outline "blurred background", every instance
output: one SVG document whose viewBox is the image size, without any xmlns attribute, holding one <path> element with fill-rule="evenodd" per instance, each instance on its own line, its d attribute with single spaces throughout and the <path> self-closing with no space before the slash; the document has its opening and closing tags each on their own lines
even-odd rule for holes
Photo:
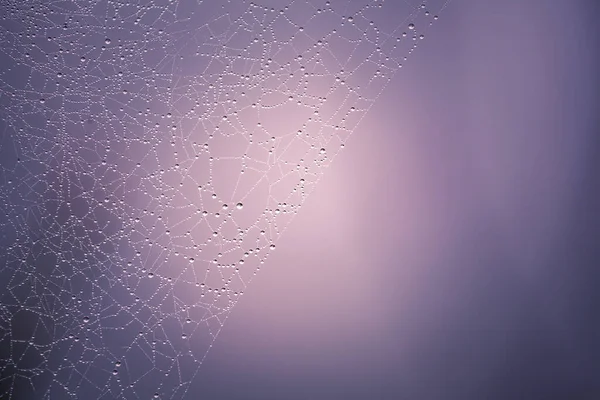
<svg viewBox="0 0 600 400">
<path fill-rule="evenodd" d="M 277 246 L 229 316 L 193 381 L 185 398 L 216 400 L 309 400 L 600 399 L 600 319 L 597 314 L 600 255 L 600 182 L 599 63 L 598 0 L 453 0 L 358 127 L 280 240 L 274 236 Z M 156 271 L 152 262 L 125 263 L 151 239 L 173 251 L 176 239 L 163 239 L 165 226 L 148 217 L 149 234 L 139 227 L 137 243 L 120 234 L 105 209 L 136 217 L 145 205 L 140 198 L 125 200 L 108 185 L 90 195 L 77 195 L 98 206 L 88 227 L 72 219 L 86 207 L 60 208 L 56 204 L 86 188 L 78 169 L 104 172 L 98 181 L 122 179 L 149 198 L 148 208 L 160 214 L 176 203 L 170 193 L 180 177 L 168 170 L 165 178 L 127 181 L 127 168 L 138 171 L 132 159 L 142 154 L 126 140 L 146 131 L 136 124 L 122 135 L 107 122 L 129 121 L 130 115 L 84 97 L 78 104 L 95 106 L 75 112 L 80 121 L 61 114 L 52 131 L 45 129 L 36 107 L 48 112 L 59 103 L 39 97 L 55 70 L 31 72 L 19 63 L 42 53 L 20 51 L 48 38 L 28 34 L 38 28 L 38 9 L 3 0 L 0 6 L 10 17 L 2 18 L 6 63 L 0 66 L 2 118 L 24 119 L 26 130 L 12 132 L 3 124 L 0 148 L 2 226 L 0 246 L 26 238 L 0 256 L 0 399 L 69 398 L 137 398 L 182 396 L 194 369 L 189 344 L 209 346 L 217 326 L 191 331 L 206 315 L 184 315 L 193 296 L 204 296 L 196 273 L 202 267 L 166 261 Z M 188 56 L 188 50 L 162 47 L 160 22 L 177 32 L 197 32 L 194 22 L 181 17 L 202 4 L 200 18 L 229 26 L 228 19 L 211 19 L 230 4 L 232 14 L 245 10 L 247 3 L 180 1 L 174 16 L 167 13 L 148 23 L 149 58 L 133 61 L 123 78 L 113 67 L 113 80 L 95 65 L 96 53 L 65 57 L 75 74 L 56 77 L 73 79 L 71 97 L 88 88 L 88 66 L 93 86 L 115 84 L 150 99 L 153 114 L 137 105 L 141 122 L 178 109 L 159 95 L 178 93 L 167 79 L 141 90 L 135 77 L 156 75 L 151 63 L 162 66 L 162 52 Z M 60 40 L 88 47 L 116 56 L 122 40 L 134 38 L 142 31 L 115 31 L 112 43 L 102 30 L 120 21 L 98 18 L 104 10 L 79 9 L 86 18 L 50 22 Z M 179 161 L 159 129 L 147 136 L 160 144 L 158 153 L 140 165 L 154 178 L 156 170 Z M 402 26 L 410 1 L 385 0 L 389 23 Z M 100 143 L 89 152 L 88 166 L 71 163 L 76 154 L 89 139 Z M 299 117 L 274 111 L 271 132 Z M 177 72 L 196 78 L 198 65 L 185 61 Z M 21 217 L 20 211 L 29 207 L 30 196 L 46 207 Z M 106 86 L 107 93 L 127 100 L 129 91 Z M 221 211 L 221 199 L 207 189 L 211 207 Z M 14 149 L 22 138 L 24 154 L 41 158 L 37 165 Z M 66 15 L 74 11 L 58 3 L 46 6 Z M 189 137 L 176 143 L 181 154 L 188 154 Z M 88 22 L 97 35 L 79 35 Z M 279 0 L 255 0 L 261 5 L 278 6 Z M 114 151 L 99 145 L 116 137 Z M 140 38 L 128 49 L 148 49 Z M 129 7 L 109 3 L 122 14 L 130 13 Z M 112 229 L 124 248 L 105 236 Z M 194 216 L 206 204 L 190 202 Z M 154 12 L 173 3 L 156 0 Z M 231 183 L 228 176 L 215 173 L 217 182 Z M 210 180 L 206 169 L 189 173 Z M 87 240 L 88 246 L 71 244 L 74 239 Z M 115 161 L 121 151 L 133 157 Z M 170 219 L 171 228 L 187 230 Z M 213 289 L 215 298 L 227 289 Z M 166 293 L 158 297 L 160 281 Z M 271 220 L 260 220 L 271 229 Z M 20 376 L 24 369 L 32 378 Z"/>
<path fill-rule="evenodd" d="M 505 0 L 501 1 L 453 0 L 427 38 L 371 110 L 282 239 L 276 251 L 233 312 L 202 367 L 193 387 L 194 398 L 226 399 L 600 399 L 600 320 L 597 314 L 600 255 L 600 209 L 598 91 L 598 2 L 578 0 Z"/>
</svg>

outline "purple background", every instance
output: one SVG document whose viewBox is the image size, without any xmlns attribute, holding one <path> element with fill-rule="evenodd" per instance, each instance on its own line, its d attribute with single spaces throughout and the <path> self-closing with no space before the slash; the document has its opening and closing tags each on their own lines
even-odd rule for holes
<svg viewBox="0 0 600 400">
<path fill-rule="evenodd" d="M 600 325 L 596 316 L 600 226 L 598 164 L 599 154 L 597 22 L 598 2 L 589 0 L 453 0 L 359 126 L 336 161 L 332 164 L 228 319 L 185 397 L 192 399 L 591 399 L 600 398 L 598 378 Z M 47 316 L 48 332 L 32 332 L 39 318 L 15 300 L 22 295 L 35 302 L 43 296 L 28 295 L 28 286 L 2 298 L 3 314 L 0 343 L 0 397 L 5 396 L 17 369 L 37 364 L 42 356 L 22 349 L 50 349 L 35 394 L 25 379 L 16 380 L 11 398 L 42 398 L 53 368 L 70 375 L 70 368 L 55 367 L 75 362 L 76 379 L 60 376 L 81 397 L 125 393 L 123 397 L 152 395 L 160 378 L 167 382 L 159 397 L 168 398 L 183 387 L 176 373 L 158 375 L 158 366 L 134 351 L 126 354 L 127 370 L 112 378 L 113 361 L 105 350 L 138 335 L 136 327 L 114 330 L 130 318 L 112 321 L 100 318 L 77 324 L 68 319 L 102 303 L 88 296 L 97 266 L 94 262 L 80 287 L 60 292 L 65 296 L 77 294 L 82 302 L 71 306 L 63 322 Z M 58 269 L 55 278 L 68 277 L 68 268 L 86 266 L 87 252 L 80 264 L 35 256 L 21 265 L 13 250 L 0 255 L 0 291 L 14 285 L 6 276 L 20 276 L 26 283 Z M 3 146 L 0 164 L 18 165 L 4 174 L 13 177 L 5 205 L 15 215 L 32 193 L 27 184 L 33 178 L 71 181 L 68 169 L 48 175 L 26 168 L 10 145 Z M 74 349 L 92 343 L 99 326 L 113 328 L 112 339 L 104 338 L 88 355 L 106 366 L 88 371 L 88 358 L 56 345 L 73 342 L 49 338 L 72 332 L 86 336 Z M 107 388 L 123 376 L 123 385 L 146 367 L 155 373 L 124 393 L 93 386 L 108 379 Z M 386 0 L 387 24 L 402 25 L 409 2 Z M 85 126 L 102 143 L 103 120 L 91 108 Z M 6 44 L 7 66 L 12 65 L 29 42 L 21 36 L 18 42 Z M 277 133 L 299 115 L 281 114 L 264 122 Z M 7 76 L 16 87 L 38 76 L 15 67 Z M 210 345 L 182 337 L 177 319 L 171 319 L 175 345 Z M 122 306 L 133 299 L 116 284 L 106 299 Z M 171 164 L 172 149 L 164 142 L 165 149 L 147 169 Z M 30 231 L 22 227 L 2 232 L 1 246 Z M 53 236 L 48 226 L 31 222 L 32 238 Z M 98 193 L 86 199 L 109 203 L 119 193 Z M 154 293 L 146 273 L 135 295 Z M 203 2 L 206 20 L 224 4 Z M 101 222 L 96 222 L 83 236 L 93 244 Z M 177 273 L 168 266 L 156 273 L 152 282 Z M 179 73 L 196 74 L 196 64 L 181 63 Z M 1 100 L 15 117 L 16 103 L 5 95 Z M 40 199 L 51 218 L 55 198 Z M 156 110 L 168 111 L 154 93 L 149 95 Z M 215 174 L 218 183 L 230 183 L 219 174 L 238 173 L 227 168 Z M 197 5 L 192 1 L 177 9 L 183 16 Z M 92 151 L 90 165 L 100 162 L 101 149 Z M 210 151 L 231 149 L 216 139 Z M 9 143 L 19 136 L 6 130 L 2 137 Z M 49 397 L 65 393 L 54 382 Z M 143 263 L 128 270 L 136 278 Z M 23 121 L 36 125 L 35 118 L 23 114 Z M 0 9 L 26 11 L 6 3 Z M 261 0 L 260 4 L 280 5 L 278 0 Z M 61 239 L 56 255 L 70 243 Z M 109 158 L 109 166 L 128 169 Z M 118 253 L 117 264 L 131 255 Z M 60 220 L 71 215 L 55 210 Z M 48 98 L 42 110 L 55 106 Z M 72 63 L 88 65 L 73 55 Z M 40 128 L 40 136 L 55 132 Z M 139 72 L 129 70 L 125 81 Z M 132 306 L 136 317 L 145 314 Z M 117 135 L 119 127 L 105 132 Z M 61 146 L 48 139 L 47 146 Z M 194 373 L 191 364 L 184 374 Z"/>
<path fill-rule="evenodd" d="M 598 256 L 598 157 L 596 24 L 597 8 L 595 1 L 501 1 L 455 0 L 353 135 L 343 155 L 334 163 L 278 246 L 277 251 L 232 314 L 194 382 L 195 393 L 214 399 L 461 399 L 554 398 L 593 399 L 600 397 L 597 336 L 600 332 L 595 313 Z"/>
</svg>

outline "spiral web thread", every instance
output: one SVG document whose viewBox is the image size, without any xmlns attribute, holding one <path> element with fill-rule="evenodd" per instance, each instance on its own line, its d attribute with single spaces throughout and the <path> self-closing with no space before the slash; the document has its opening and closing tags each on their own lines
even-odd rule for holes
<svg viewBox="0 0 600 400">
<path fill-rule="evenodd" d="M 449 1 L 401 2 L 357 0 L 306 0 L 261 2 L 174 0 L 133 1 L 85 0 L 43 1 L 0 0 L 0 231 L 0 396 L 12 399 L 29 392 L 32 398 L 93 398 L 104 399 L 183 398 L 227 317 L 325 171 L 385 87 L 414 50 Z"/>
</svg>

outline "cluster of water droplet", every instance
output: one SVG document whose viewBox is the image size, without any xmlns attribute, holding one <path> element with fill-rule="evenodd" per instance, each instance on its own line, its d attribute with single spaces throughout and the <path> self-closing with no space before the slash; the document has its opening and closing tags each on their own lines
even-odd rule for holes
<svg viewBox="0 0 600 400">
<path fill-rule="evenodd" d="M 430 15 L 431 6 L 404 7 L 406 20 L 389 22 L 384 1 L 348 1 L 294 0 L 280 9 L 242 0 L 217 2 L 68 0 L 63 2 L 35 2 L 7 1 L 0 3 L 0 119 L 3 134 L 0 146 L 0 296 L 0 349 L 14 349 L 10 356 L 0 360 L 0 374 L 45 391 L 44 398 L 171 398 L 183 395 L 230 312 L 312 190 L 378 96 L 424 36 L 423 29 L 438 17 Z M 6 398 L 19 397 L 10 384 Z M 20 323 L 34 328 L 22 331 Z"/>
</svg>

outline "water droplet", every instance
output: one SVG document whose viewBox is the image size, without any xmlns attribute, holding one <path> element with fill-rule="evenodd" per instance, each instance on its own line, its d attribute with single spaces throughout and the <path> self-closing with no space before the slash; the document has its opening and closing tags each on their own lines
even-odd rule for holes
<svg viewBox="0 0 600 400">
<path fill-rule="evenodd" d="M 105 40 L 105 44 L 107 44 L 107 45 L 111 43 L 111 39 L 110 38 L 106 38 Z"/>
<path fill-rule="evenodd" d="M 153 278 L 154 277 L 154 273 L 150 272 L 149 271 L 148 276 L 149 278 Z"/>
<path fill-rule="evenodd" d="M 240 203 L 237 203 L 236 207 L 239 211 L 240 210 L 243 208 L 243 203 L 239 202 Z"/>
<path fill-rule="evenodd" d="M 86 316 L 86 317 L 83 318 L 83 322 L 86 323 L 88 323 L 90 320 L 90 318 Z"/>
<path fill-rule="evenodd" d="M 408 26 L 408 28 L 412 30 L 413 29 L 415 28 L 415 25 L 412 23 L 411 22 Z"/>
</svg>

